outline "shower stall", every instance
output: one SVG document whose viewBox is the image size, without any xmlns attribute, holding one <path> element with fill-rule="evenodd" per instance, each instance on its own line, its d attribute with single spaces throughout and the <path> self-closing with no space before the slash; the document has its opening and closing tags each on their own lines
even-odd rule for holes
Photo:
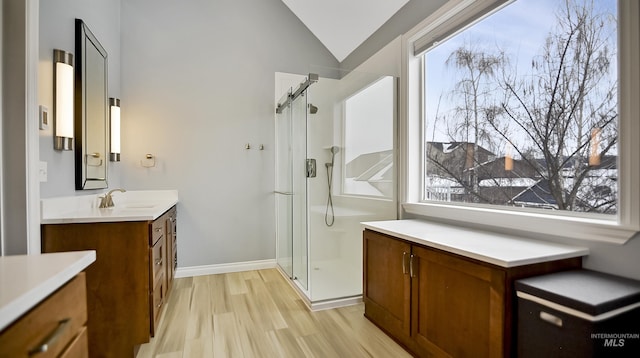
<svg viewBox="0 0 640 358">
<path fill-rule="evenodd" d="M 311 309 L 321 309 L 360 302 L 362 294 L 362 221 L 393 219 L 397 218 L 397 205 L 395 187 L 395 165 L 396 82 L 393 77 L 373 74 L 352 73 L 340 79 L 321 78 L 313 73 L 306 76 L 276 73 L 276 113 L 275 117 L 276 139 L 275 151 L 276 159 L 275 197 L 277 254 L 276 259 L 280 271 L 289 278 Z"/>
</svg>

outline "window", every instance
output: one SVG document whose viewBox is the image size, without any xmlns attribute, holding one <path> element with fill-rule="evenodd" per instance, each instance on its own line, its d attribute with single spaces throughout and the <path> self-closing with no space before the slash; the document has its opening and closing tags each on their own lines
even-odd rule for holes
<svg viewBox="0 0 640 358">
<path fill-rule="evenodd" d="M 638 124 L 632 113 L 637 113 L 637 88 L 628 74 L 638 75 L 632 64 L 638 61 L 638 43 L 627 39 L 637 37 L 637 16 L 638 8 L 635 2 L 608 0 L 516 0 L 502 6 L 503 0 L 459 0 L 446 5 L 421 27 L 407 36 L 408 59 L 405 65 L 408 77 L 405 134 L 408 144 L 404 208 L 407 212 L 518 230 L 605 241 L 624 242 L 638 230 L 638 165 L 628 159 L 638 154 Z M 421 136 L 412 134 L 417 128 Z"/>
<path fill-rule="evenodd" d="M 426 52 L 424 56 L 425 160 L 424 199 L 610 214 L 617 214 L 617 130 L 618 126 L 617 73 L 617 0 L 583 0 L 561 1 L 519 0 L 486 17 Z M 607 186 L 609 195 L 594 195 L 594 188 Z"/>
<path fill-rule="evenodd" d="M 393 151 L 393 122 L 395 110 L 395 85 L 393 76 L 386 76 L 379 79 L 345 100 L 344 105 L 345 116 L 344 125 L 344 147 L 343 190 L 344 194 L 387 198 L 391 199 L 393 195 L 394 184 L 393 179 L 394 173 L 393 164 L 394 160 Z"/>
</svg>

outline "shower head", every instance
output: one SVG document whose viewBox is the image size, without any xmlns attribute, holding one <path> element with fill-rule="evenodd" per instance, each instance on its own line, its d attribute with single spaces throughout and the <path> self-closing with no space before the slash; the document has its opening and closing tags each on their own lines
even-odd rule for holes
<svg viewBox="0 0 640 358">
<path fill-rule="evenodd" d="M 336 146 L 332 146 L 329 148 L 332 155 L 333 155 L 337 154 L 340 150 L 340 147 Z"/>
<path fill-rule="evenodd" d="M 316 114 L 318 110 L 318 107 L 313 105 L 314 104 L 310 104 L 308 105 L 310 114 Z"/>
</svg>

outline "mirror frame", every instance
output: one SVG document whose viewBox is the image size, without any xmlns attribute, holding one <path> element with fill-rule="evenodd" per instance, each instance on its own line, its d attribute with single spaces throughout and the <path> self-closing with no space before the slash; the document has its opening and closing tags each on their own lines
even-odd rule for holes
<svg viewBox="0 0 640 358">
<path fill-rule="evenodd" d="M 107 147 L 109 135 L 108 106 L 108 68 L 107 53 L 82 19 L 75 19 L 75 46 L 76 50 L 75 73 L 75 95 L 74 102 L 75 114 L 74 125 L 75 147 L 75 182 L 76 190 L 99 189 L 107 188 L 108 162 Z M 104 59 L 104 113 L 89 113 L 86 92 L 87 87 L 86 80 L 86 71 L 90 70 L 87 65 L 87 44 L 92 45 Z M 88 177 L 87 164 L 88 152 L 87 117 L 100 116 L 104 127 L 104 144 L 100 146 L 99 159 L 104 167 L 104 177 L 96 178 Z"/>
</svg>

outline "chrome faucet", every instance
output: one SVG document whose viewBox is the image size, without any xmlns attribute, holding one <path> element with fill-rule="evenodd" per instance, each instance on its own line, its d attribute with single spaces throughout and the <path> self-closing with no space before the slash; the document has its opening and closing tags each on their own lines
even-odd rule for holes
<svg viewBox="0 0 640 358">
<path fill-rule="evenodd" d="M 114 207 L 114 204 L 112 198 L 112 193 L 116 191 L 125 192 L 126 192 L 126 190 L 118 188 L 119 189 L 115 189 L 108 191 L 105 195 L 100 197 L 101 201 L 100 200 L 99 208 L 107 208 Z"/>
</svg>

